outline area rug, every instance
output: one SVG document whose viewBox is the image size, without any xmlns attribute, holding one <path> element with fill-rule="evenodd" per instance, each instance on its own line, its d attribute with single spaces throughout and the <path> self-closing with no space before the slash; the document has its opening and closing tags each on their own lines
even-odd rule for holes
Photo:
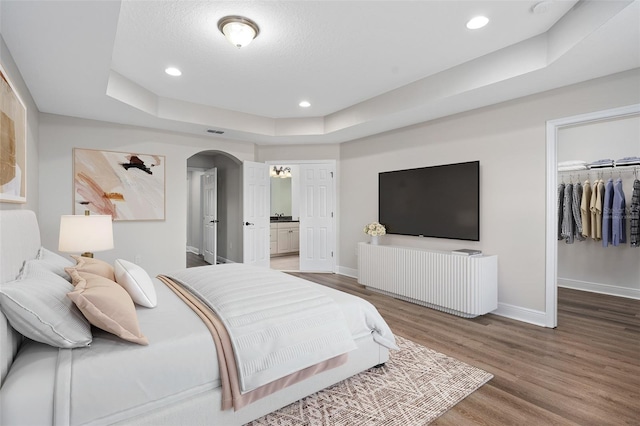
<svg viewBox="0 0 640 426">
<path fill-rule="evenodd" d="M 427 425 L 492 378 L 491 374 L 396 335 L 399 351 L 391 351 L 389 360 L 384 366 L 370 369 L 247 424 L 251 426 L 301 426 L 305 425 L 350 426 L 404 426 Z"/>
</svg>

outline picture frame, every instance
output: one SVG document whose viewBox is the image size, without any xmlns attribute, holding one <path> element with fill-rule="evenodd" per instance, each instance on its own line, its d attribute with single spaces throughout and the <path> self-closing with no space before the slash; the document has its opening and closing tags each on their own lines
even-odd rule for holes
<svg viewBox="0 0 640 426">
<path fill-rule="evenodd" d="M 0 202 L 17 203 L 26 203 L 27 199 L 27 111 L 25 105 L 1 64 L 0 65 Z"/>
<path fill-rule="evenodd" d="M 93 214 L 111 215 L 114 221 L 142 221 L 165 220 L 165 156 L 129 152 L 109 151 L 79 148 L 73 148 L 73 214 L 83 214 L 87 210 Z"/>
</svg>

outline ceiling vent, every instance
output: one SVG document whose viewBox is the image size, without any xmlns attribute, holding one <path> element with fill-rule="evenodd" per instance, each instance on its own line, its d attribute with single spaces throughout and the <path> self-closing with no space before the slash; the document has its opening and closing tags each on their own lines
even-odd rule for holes
<svg viewBox="0 0 640 426">
<path fill-rule="evenodd" d="M 217 134 L 223 134 L 224 132 L 224 131 L 213 129 L 208 129 L 207 131 L 208 133 Z"/>
</svg>

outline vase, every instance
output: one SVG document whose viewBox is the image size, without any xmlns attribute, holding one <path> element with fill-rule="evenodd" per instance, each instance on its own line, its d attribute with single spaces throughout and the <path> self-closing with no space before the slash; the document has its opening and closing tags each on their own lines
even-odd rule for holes
<svg viewBox="0 0 640 426">
<path fill-rule="evenodd" d="M 378 245 L 379 241 L 379 236 L 371 236 L 371 239 L 370 244 L 373 245 Z"/>
</svg>

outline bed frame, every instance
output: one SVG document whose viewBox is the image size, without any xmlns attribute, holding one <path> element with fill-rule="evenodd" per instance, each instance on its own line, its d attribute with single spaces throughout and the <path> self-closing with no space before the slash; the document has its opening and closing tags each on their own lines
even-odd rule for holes
<svg viewBox="0 0 640 426">
<path fill-rule="evenodd" d="M 349 359 L 346 364 L 320 374 L 279 391 L 252 404 L 236 412 L 232 410 L 220 411 L 220 387 L 186 399 L 176 401 L 161 408 L 121 420 L 114 424 L 129 425 L 167 425 L 184 424 L 203 425 L 208 424 L 241 425 L 289 404 L 367 369 L 387 361 L 389 356 L 388 349 L 374 342 L 371 336 L 356 340 L 358 349 L 349 353 Z M 34 259 L 41 245 L 40 235 L 36 215 L 30 210 L 2 210 L 0 214 L 0 271 L 2 283 L 14 280 L 18 274 L 25 260 Z M 1 368 L 0 387 L 11 370 L 11 366 L 16 356 L 20 356 L 18 351 L 21 343 L 24 338 L 10 326 L 5 317 L 0 310 L 0 356 Z"/>
</svg>

